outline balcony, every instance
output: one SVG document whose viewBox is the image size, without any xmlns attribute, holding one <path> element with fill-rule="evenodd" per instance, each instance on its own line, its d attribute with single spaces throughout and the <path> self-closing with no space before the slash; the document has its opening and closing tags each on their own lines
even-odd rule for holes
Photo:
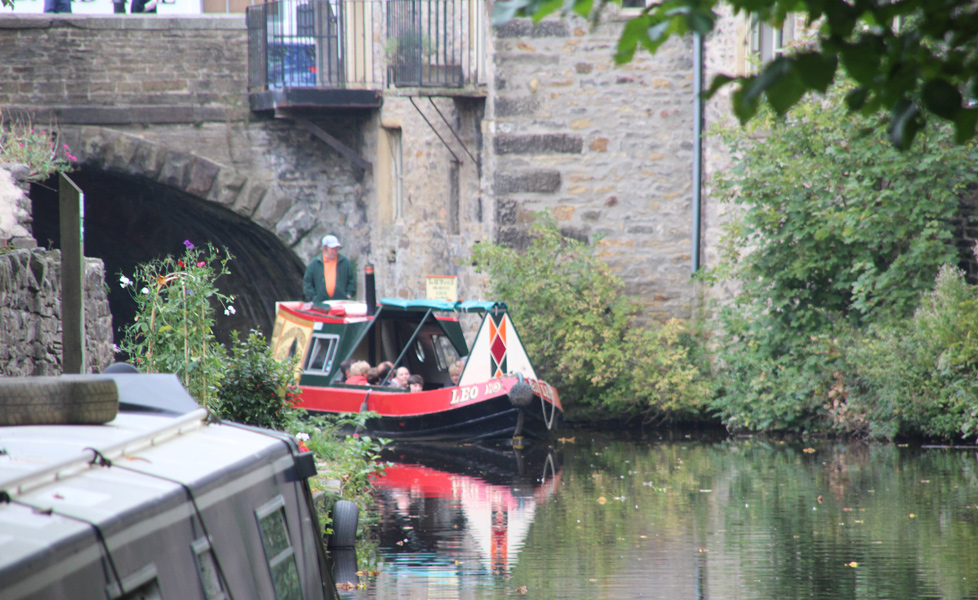
<svg viewBox="0 0 978 600">
<path fill-rule="evenodd" d="M 252 110 L 276 110 L 284 108 L 376 108 L 381 105 L 384 89 L 407 95 L 454 96 L 482 96 L 485 92 L 486 56 L 486 5 L 484 0 L 281 0 L 247 7 L 249 66 L 249 97 Z"/>
</svg>

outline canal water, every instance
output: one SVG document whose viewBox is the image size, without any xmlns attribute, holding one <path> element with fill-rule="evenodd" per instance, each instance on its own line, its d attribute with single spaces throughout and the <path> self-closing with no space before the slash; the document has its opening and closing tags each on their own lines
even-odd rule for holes
<svg viewBox="0 0 978 600">
<path fill-rule="evenodd" d="M 367 563 L 337 574 L 340 598 L 391 600 L 530 598 L 539 599 L 785 600 L 790 599 L 978 599 L 978 449 L 814 442 L 786 443 L 754 439 L 704 440 L 626 440 L 618 436 L 573 432 L 549 448 L 510 449 L 467 446 L 399 446 L 386 457 L 397 462 L 377 484 L 381 524 Z"/>
</svg>

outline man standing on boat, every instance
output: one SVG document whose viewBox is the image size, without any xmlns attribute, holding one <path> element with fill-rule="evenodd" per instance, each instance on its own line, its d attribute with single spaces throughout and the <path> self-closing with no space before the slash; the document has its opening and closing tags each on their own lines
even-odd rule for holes
<svg viewBox="0 0 978 600">
<path fill-rule="evenodd" d="M 355 272 L 348 258 L 343 255 L 339 254 L 340 243 L 336 235 L 325 235 L 322 240 L 322 253 L 313 258 L 306 269 L 303 279 L 304 300 L 314 302 L 326 302 L 332 300 L 342 300 L 355 299 L 357 286 Z"/>
</svg>

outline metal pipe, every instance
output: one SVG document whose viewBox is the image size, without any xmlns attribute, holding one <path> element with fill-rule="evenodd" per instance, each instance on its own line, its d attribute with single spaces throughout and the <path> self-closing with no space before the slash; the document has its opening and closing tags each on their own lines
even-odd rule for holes
<svg viewBox="0 0 978 600">
<path fill-rule="evenodd" d="M 691 264 L 691 273 L 695 275 L 700 267 L 701 229 L 702 160 L 703 156 L 702 143 L 703 110 L 703 39 L 701 34 L 695 32 L 694 37 L 694 126 L 693 130 L 694 142 L 693 171 L 692 241 Z"/>
</svg>

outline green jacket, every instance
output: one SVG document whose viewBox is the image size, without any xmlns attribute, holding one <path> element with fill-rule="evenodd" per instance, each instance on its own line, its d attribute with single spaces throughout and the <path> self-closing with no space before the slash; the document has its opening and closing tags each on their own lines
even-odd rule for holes
<svg viewBox="0 0 978 600">
<path fill-rule="evenodd" d="M 357 287 L 355 270 L 348 258 L 340 254 L 337 259 L 335 288 L 332 298 L 327 294 L 324 273 L 324 266 L 322 254 L 318 254 L 309 264 L 304 274 L 303 283 L 304 301 L 323 302 L 331 300 L 352 300 L 356 298 Z"/>
</svg>

